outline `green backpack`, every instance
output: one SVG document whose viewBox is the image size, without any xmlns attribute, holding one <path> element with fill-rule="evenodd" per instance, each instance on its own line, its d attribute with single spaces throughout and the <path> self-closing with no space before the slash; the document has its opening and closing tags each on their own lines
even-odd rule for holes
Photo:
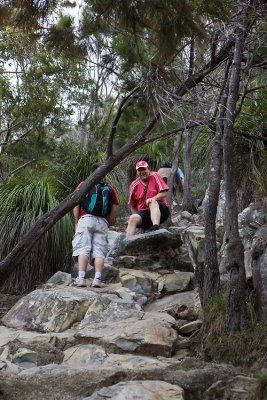
<svg viewBox="0 0 267 400">
<path fill-rule="evenodd" d="M 82 209 L 90 214 L 97 216 L 106 217 L 110 213 L 111 209 L 111 197 L 110 188 L 107 183 L 102 182 L 95 185 L 86 195 L 80 202 Z"/>
</svg>

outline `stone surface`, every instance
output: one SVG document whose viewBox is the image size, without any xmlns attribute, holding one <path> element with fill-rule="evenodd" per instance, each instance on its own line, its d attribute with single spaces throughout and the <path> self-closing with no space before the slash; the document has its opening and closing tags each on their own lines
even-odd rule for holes
<svg viewBox="0 0 267 400">
<path fill-rule="evenodd" d="M 71 368 L 65 365 L 60 365 L 52 364 L 25 370 L 16 374 L 0 374 L 1 400 L 45 400 L 49 399 L 58 400 L 81 400 L 93 394 L 97 388 L 108 387 L 120 382 L 144 380 L 161 380 L 181 387 L 195 400 L 203 400 L 203 393 L 214 383 L 220 380 L 226 380 L 239 374 L 238 369 L 228 365 L 199 362 L 193 359 L 186 359 L 181 363 L 179 361 L 170 366 L 168 362 L 165 367 L 148 369 L 142 368 L 134 370 L 117 367 L 113 371 L 111 368 L 98 370 L 89 370 L 86 368 Z"/>
<path fill-rule="evenodd" d="M 199 298 L 198 294 L 194 291 L 189 291 L 191 292 L 186 292 L 180 293 L 165 297 L 156 301 L 153 303 L 146 306 L 145 310 L 149 312 L 166 312 L 176 318 L 183 319 L 192 320 L 196 318 L 201 314 L 201 310 Z"/>
<path fill-rule="evenodd" d="M 67 285 L 71 284 L 72 281 L 71 274 L 66 273 L 61 271 L 57 271 L 46 283 L 46 285 L 50 285 L 49 284 L 56 286 L 57 285 Z"/>
<path fill-rule="evenodd" d="M 192 333 L 202 327 L 202 322 L 201 320 L 197 320 L 189 323 L 185 324 L 179 328 L 179 332 L 182 334 L 187 335 Z"/>
<path fill-rule="evenodd" d="M 175 272 L 177 273 L 165 275 L 163 278 L 164 285 L 163 288 L 163 292 L 168 294 L 186 291 L 188 289 L 192 279 L 193 279 L 193 274 L 189 272 Z"/>
<path fill-rule="evenodd" d="M 23 348 L 19 348 L 17 352 L 13 355 L 12 360 L 12 362 L 16 364 L 22 368 L 31 368 L 37 366 L 37 359 L 38 355 L 36 352 L 29 349 Z"/>
<path fill-rule="evenodd" d="M 216 382 L 206 391 L 204 395 L 203 400 L 212 400 L 216 399 L 221 400 L 253 400 L 259 398 L 257 395 L 257 383 L 255 379 L 250 377 L 242 376 L 238 376 L 225 380 L 221 380 Z M 266 396 L 263 398 L 266 399 Z"/>
<path fill-rule="evenodd" d="M 252 267 L 253 285 L 255 292 L 256 296 L 258 316 L 263 320 L 267 321 L 267 223 L 257 231 L 253 240 L 252 247 Z"/>
<path fill-rule="evenodd" d="M 142 294 L 146 296 L 151 296 L 155 291 L 156 293 L 158 284 L 159 274 L 156 273 L 146 272 L 138 270 L 134 270 L 120 269 L 120 279 L 122 286 L 127 288 L 136 293 Z"/>
<path fill-rule="evenodd" d="M 108 352 L 103 347 L 95 345 L 88 344 L 86 345 L 80 345 L 71 347 L 64 352 L 64 359 L 62 365 L 64 365 L 73 368 L 85 368 L 89 370 L 97 370 L 101 373 L 102 370 L 119 371 L 129 371 L 133 373 L 144 370 L 144 373 L 150 370 L 152 371 L 156 369 L 159 370 L 161 369 L 172 368 L 179 365 L 177 359 L 173 360 L 169 358 L 161 358 L 160 360 L 156 358 L 129 354 L 116 354 Z"/>
<path fill-rule="evenodd" d="M 115 385 L 98 390 L 90 396 L 83 400 L 103 400 L 109 398 L 116 400 L 120 400 L 124 399 L 131 400 L 143 399 L 148 400 L 184 400 L 184 390 L 178 386 L 167 383 L 162 381 L 133 381 L 121 382 Z"/>
<path fill-rule="evenodd" d="M 98 323 L 91 324 L 83 328 L 75 335 L 81 342 L 88 343 L 93 343 L 104 346 L 109 351 L 114 352 L 124 352 L 155 356 L 162 355 L 166 357 L 171 357 L 174 352 L 177 338 L 177 333 L 173 328 L 175 321 L 171 316 L 165 313 L 158 314 L 154 313 L 144 313 L 140 319 L 134 318 L 125 318 L 121 320 L 113 321 L 105 321 Z"/>
<path fill-rule="evenodd" d="M 61 332 L 71 327 L 73 324 L 82 320 L 88 307 L 98 295 L 94 292 L 87 290 L 82 290 L 72 287 L 65 289 L 67 288 L 48 290 L 43 290 L 39 289 L 32 292 L 20 300 L 2 319 L 4 324 L 9 327 L 20 329 L 37 330 L 41 332 Z"/>
</svg>

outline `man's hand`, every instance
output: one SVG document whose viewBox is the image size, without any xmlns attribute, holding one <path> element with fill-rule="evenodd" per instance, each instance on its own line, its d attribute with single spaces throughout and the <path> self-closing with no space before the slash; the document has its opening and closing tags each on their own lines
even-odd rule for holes
<svg viewBox="0 0 267 400">
<path fill-rule="evenodd" d="M 148 198 L 147 200 L 146 198 L 146 203 L 148 206 L 151 202 L 152 204 L 152 198 Z"/>
</svg>

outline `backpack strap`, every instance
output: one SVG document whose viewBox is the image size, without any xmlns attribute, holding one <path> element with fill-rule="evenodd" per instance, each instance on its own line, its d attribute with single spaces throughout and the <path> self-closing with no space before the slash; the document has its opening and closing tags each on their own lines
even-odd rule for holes
<svg viewBox="0 0 267 400">
<path fill-rule="evenodd" d="M 101 184 L 96 184 L 95 187 L 95 194 L 94 192 L 91 196 L 91 200 L 89 205 L 88 210 L 89 213 L 92 212 L 93 208 L 94 209 L 96 203 L 97 195 L 98 188 L 100 185 Z"/>
</svg>

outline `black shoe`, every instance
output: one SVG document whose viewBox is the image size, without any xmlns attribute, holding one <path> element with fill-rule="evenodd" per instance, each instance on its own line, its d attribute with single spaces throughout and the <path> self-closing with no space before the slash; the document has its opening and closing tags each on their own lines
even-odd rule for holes
<svg viewBox="0 0 267 400">
<path fill-rule="evenodd" d="M 159 225 L 155 225 L 157 224 L 153 225 L 152 230 L 152 231 L 156 231 L 159 230 Z"/>
</svg>

